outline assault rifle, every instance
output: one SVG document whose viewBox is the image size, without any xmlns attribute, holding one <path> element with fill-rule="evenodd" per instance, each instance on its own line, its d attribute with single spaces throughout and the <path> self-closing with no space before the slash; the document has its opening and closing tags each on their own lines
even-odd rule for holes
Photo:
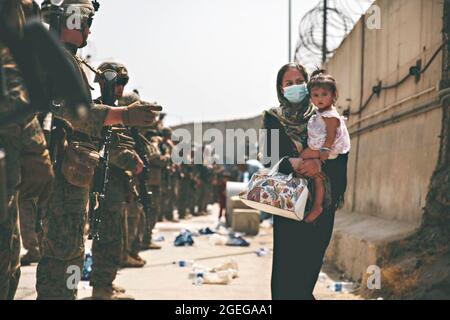
<svg viewBox="0 0 450 320">
<path fill-rule="evenodd" d="M 112 126 L 107 126 L 103 128 L 102 135 L 102 140 L 99 147 L 100 159 L 99 166 L 96 168 L 94 176 L 94 182 L 90 198 L 89 213 L 89 218 L 90 222 L 88 239 L 98 240 L 100 239 L 99 226 L 104 217 L 105 203 L 107 192 L 107 188 L 109 177 L 109 173 L 110 169 L 109 162 L 110 149 L 112 137 Z M 105 70 L 101 75 L 105 82 L 102 92 L 102 103 L 112 106 L 115 102 L 115 89 L 117 81 L 117 73 L 112 70 Z"/>
</svg>

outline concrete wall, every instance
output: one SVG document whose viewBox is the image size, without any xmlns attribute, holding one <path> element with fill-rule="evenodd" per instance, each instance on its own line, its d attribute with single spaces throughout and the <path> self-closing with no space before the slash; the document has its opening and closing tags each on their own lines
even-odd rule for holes
<svg viewBox="0 0 450 320">
<path fill-rule="evenodd" d="M 375 96 L 360 115 L 350 115 L 348 125 L 352 138 L 352 148 L 349 164 L 349 183 L 344 210 L 372 215 L 382 218 L 398 220 L 418 225 L 421 221 L 421 217 L 430 178 L 437 162 L 442 116 L 442 109 L 436 101 L 438 94 L 436 88 L 442 74 L 442 54 L 440 53 L 417 83 L 412 77 L 397 88 L 383 91 L 379 97 Z M 442 42 L 442 23 L 443 5 L 441 0 L 382 0 L 374 2 L 381 8 L 381 30 L 370 30 L 365 25 L 365 20 L 361 19 L 325 67 L 330 74 L 334 75 L 338 83 L 339 95 L 339 104 L 341 112 L 349 107 L 352 113 L 358 111 L 361 101 L 365 102 L 372 92 L 372 87 L 380 81 L 385 85 L 397 82 L 405 76 L 418 59 L 422 59 L 422 65 L 426 64 Z M 429 101 L 429 105 L 418 112 L 411 111 Z M 398 117 L 398 121 L 389 121 L 393 117 Z M 379 112 L 388 107 L 393 107 L 385 112 Z"/>
<path fill-rule="evenodd" d="M 397 88 L 383 91 L 379 97 L 375 96 L 360 115 L 350 115 L 348 125 L 352 140 L 352 149 L 350 153 L 345 211 L 354 212 L 416 225 L 420 224 L 429 182 L 437 160 L 442 117 L 442 109 L 439 103 L 435 103 L 438 96 L 437 85 L 442 76 L 442 55 L 440 52 L 418 82 L 411 78 Z M 364 103 L 372 91 L 372 87 L 380 81 L 385 85 L 395 83 L 404 77 L 417 60 L 421 58 L 423 67 L 442 43 L 442 26 L 443 4 L 441 0 L 379 0 L 374 3 L 381 8 L 381 30 L 368 30 L 363 17 L 356 25 L 327 64 L 325 69 L 337 79 L 339 94 L 338 108 L 341 112 L 348 108 L 352 113 L 358 111 L 360 104 Z M 227 129 L 237 129 L 260 128 L 261 116 L 249 119 L 203 123 L 203 132 L 209 128 L 216 128 L 223 132 Z M 191 123 L 174 127 L 187 129 L 193 134 L 195 125 Z M 430 104 L 416 112 L 412 111 L 426 103 Z M 392 108 L 375 116 L 372 115 L 388 107 Z M 389 121 L 393 117 L 398 117 L 397 121 Z"/>
</svg>

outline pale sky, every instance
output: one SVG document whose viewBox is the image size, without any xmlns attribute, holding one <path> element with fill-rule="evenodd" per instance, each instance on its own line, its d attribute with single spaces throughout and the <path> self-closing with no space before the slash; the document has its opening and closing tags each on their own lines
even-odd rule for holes
<svg viewBox="0 0 450 320">
<path fill-rule="evenodd" d="M 126 90 L 138 89 L 143 99 L 158 102 L 168 114 L 166 123 L 170 125 L 195 121 L 215 121 L 256 116 L 269 107 L 278 105 L 275 87 L 277 70 L 288 61 L 288 0 L 104 0 L 99 0 L 101 7 L 94 20 L 88 46 L 80 53 L 92 55 L 92 64 L 96 67 L 105 60 L 113 60 L 125 64 L 129 70 L 130 80 Z M 292 41 L 294 47 L 297 37 L 298 24 L 302 16 L 319 1 L 293 0 Z"/>
<path fill-rule="evenodd" d="M 88 48 L 84 50 L 83 55 L 90 53 L 96 66 L 105 59 L 112 59 L 125 64 L 129 68 L 130 80 L 127 90 L 137 88 L 143 98 L 160 103 L 168 114 L 166 122 L 170 125 L 193 121 L 222 120 L 256 116 L 266 108 L 277 105 L 275 83 L 277 70 L 288 60 L 288 0 L 100 0 L 101 7 L 95 18 Z M 305 12 L 315 5 L 317 1 L 293 0 L 293 47 L 296 40 L 298 23 Z"/>
</svg>

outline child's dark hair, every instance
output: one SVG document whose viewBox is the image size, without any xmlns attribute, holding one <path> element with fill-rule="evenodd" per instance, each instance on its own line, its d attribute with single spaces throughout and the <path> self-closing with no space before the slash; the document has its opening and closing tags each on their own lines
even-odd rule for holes
<svg viewBox="0 0 450 320">
<path fill-rule="evenodd" d="M 327 74 L 326 75 L 326 70 L 322 69 L 318 69 L 313 72 L 312 72 L 310 80 L 307 86 L 310 94 L 313 88 L 322 88 L 330 90 L 333 94 L 337 94 L 337 88 L 336 81 L 331 75 Z"/>
</svg>

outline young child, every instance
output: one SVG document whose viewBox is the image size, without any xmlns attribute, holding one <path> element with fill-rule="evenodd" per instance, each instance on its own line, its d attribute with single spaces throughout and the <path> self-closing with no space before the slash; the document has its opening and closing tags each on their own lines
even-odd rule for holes
<svg viewBox="0 0 450 320">
<path fill-rule="evenodd" d="M 335 79 L 331 75 L 324 74 L 322 69 L 313 73 L 310 81 L 308 84 L 308 88 L 312 103 L 317 107 L 316 113 L 309 120 L 307 129 L 308 133 L 308 147 L 301 154 L 301 158 L 306 159 L 319 159 L 323 162 L 329 159 L 334 159 L 340 154 L 348 153 L 350 149 L 350 137 L 343 118 L 339 114 L 334 106 L 337 99 L 337 88 Z M 323 181 L 321 177 L 314 178 L 315 196 L 313 207 L 309 214 L 304 221 L 308 223 L 313 222 L 323 211 L 322 205 L 324 200 L 325 189 Z"/>
</svg>

